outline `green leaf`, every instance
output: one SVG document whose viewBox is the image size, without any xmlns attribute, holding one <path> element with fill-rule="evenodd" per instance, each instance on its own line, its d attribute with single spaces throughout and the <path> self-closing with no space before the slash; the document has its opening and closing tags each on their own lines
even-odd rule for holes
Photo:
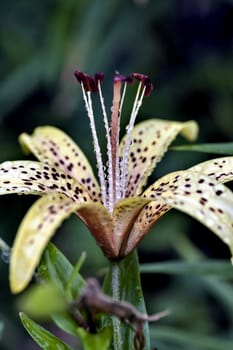
<svg viewBox="0 0 233 350">
<path fill-rule="evenodd" d="M 232 340 L 227 341 L 227 340 L 212 336 L 208 336 L 201 334 L 196 333 L 185 330 L 186 331 L 181 331 L 178 329 L 170 327 L 157 326 L 152 329 L 151 333 L 153 338 L 159 341 L 163 340 L 165 344 L 169 343 L 173 345 L 180 345 L 187 349 L 192 348 L 200 350 L 232 350 Z"/>
<path fill-rule="evenodd" d="M 62 341 L 46 330 L 41 326 L 35 322 L 33 321 L 23 313 L 20 313 L 20 318 L 22 323 L 24 327 L 30 335 L 41 348 L 45 350 L 73 350 L 69 346 Z"/>
<path fill-rule="evenodd" d="M 222 279 L 233 279 L 233 269 L 231 263 L 227 261 L 207 260 L 209 261 L 191 262 L 187 262 L 173 261 L 158 263 L 153 263 L 141 264 L 140 269 L 141 273 L 159 273 L 179 275 L 187 274 L 191 275 L 200 276 L 215 276 Z"/>
<path fill-rule="evenodd" d="M 46 319 L 50 318 L 51 314 L 64 312 L 67 308 L 67 304 L 64 297 L 55 285 L 51 283 L 46 283 L 44 284 L 36 285 L 32 287 L 27 291 L 19 298 L 18 303 L 19 308 L 31 316 L 37 318 Z"/>
<path fill-rule="evenodd" d="M 39 85 L 43 79 L 44 73 L 44 67 L 45 57 L 43 52 L 36 52 L 36 54 L 29 59 L 25 64 L 23 64 L 14 71 L 1 83 L 0 88 L 0 112 L 0 122 L 2 117 L 6 114 L 10 112 L 20 104 L 27 96 L 32 94 L 33 92 Z"/>
<path fill-rule="evenodd" d="M 1 339 L 4 327 L 3 322 L 0 322 L 0 339 Z"/>
<path fill-rule="evenodd" d="M 110 348 L 112 337 L 112 330 L 110 327 L 106 327 L 96 334 L 91 334 L 87 332 L 83 329 L 82 328 L 78 328 L 78 333 L 81 339 L 85 350 L 97 350 L 101 349 L 102 350 L 106 350 Z"/>
<path fill-rule="evenodd" d="M 60 313 L 51 315 L 51 317 L 57 326 L 61 329 L 67 333 L 75 336 L 79 335 L 78 331 L 77 324 L 71 316 L 67 313 Z"/>
<path fill-rule="evenodd" d="M 137 255 L 136 251 L 134 251 L 121 261 L 116 263 L 112 263 L 107 274 L 105 278 L 104 285 L 104 292 L 111 296 L 115 295 L 114 287 L 115 271 L 118 270 L 119 285 L 118 301 L 126 301 L 130 303 L 140 312 L 146 314 L 146 309 L 142 290 L 141 286 L 139 270 L 139 264 Z M 119 321 L 119 325 L 121 328 L 121 338 L 123 342 L 122 346 L 122 350 L 127 350 L 133 348 L 133 341 L 135 334 L 135 330 L 128 324 Z M 150 350 L 150 341 L 149 326 L 147 322 L 143 323 L 143 332 L 145 339 L 145 345 L 144 350 Z M 111 320 L 105 318 L 104 322 L 109 324 Z"/>
<path fill-rule="evenodd" d="M 64 63 L 64 58 L 67 53 L 67 48 L 69 44 L 70 36 L 70 26 L 75 15 L 75 11 L 78 4 L 76 0 L 72 0 L 70 1 L 61 1 L 57 2 L 57 6 L 52 13 L 50 20 L 48 24 L 48 34 L 46 37 L 46 51 L 48 55 L 46 62 L 45 71 L 45 79 L 49 82 L 53 82 L 59 76 L 61 68 Z"/>
<path fill-rule="evenodd" d="M 67 293 L 67 297 L 72 299 L 70 301 L 74 300 L 79 294 L 83 288 L 85 284 L 85 282 L 81 275 L 77 272 L 73 277 L 73 272 L 74 268 L 65 256 L 51 243 L 49 243 L 44 253 L 38 270 L 41 277 L 46 280 L 52 281 L 63 293 Z M 73 278 L 72 283 L 70 283 L 70 278 Z M 67 286 L 69 286 L 70 290 L 67 290 Z"/>
<path fill-rule="evenodd" d="M 233 142 L 228 142 L 226 143 L 220 143 L 202 144 L 186 145 L 174 146 L 170 148 L 170 150 L 181 151 L 193 151 L 209 153 L 216 154 L 228 154 L 232 155 L 233 153 Z"/>
<path fill-rule="evenodd" d="M 210 293 L 214 294 L 215 297 L 219 299 L 219 300 L 222 304 L 228 315 L 229 321 L 230 319 L 233 324 L 233 307 L 232 288 L 232 284 L 224 281 L 220 281 L 215 278 L 211 277 L 207 277 L 209 278 L 204 278 L 203 281 L 208 288 Z"/>
<path fill-rule="evenodd" d="M 85 282 L 81 275 L 77 272 L 80 266 L 80 262 L 82 262 L 83 257 L 82 255 L 80 259 L 74 268 L 72 265 L 62 253 L 51 243 L 49 243 L 43 255 L 38 271 L 41 278 L 47 281 L 51 281 L 63 294 L 68 302 L 72 302 L 79 295 L 85 284 Z M 58 327 L 62 329 L 68 333 L 73 335 L 77 335 L 77 325 L 69 314 L 67 312 L 63 314 L 58 313 L 51 316 L 54 321 Z"/>
</svg>

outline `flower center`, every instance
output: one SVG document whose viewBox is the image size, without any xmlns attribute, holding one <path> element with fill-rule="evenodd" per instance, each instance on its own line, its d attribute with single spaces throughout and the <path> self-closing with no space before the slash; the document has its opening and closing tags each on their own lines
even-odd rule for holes
<svg viewBox="0 0 233 350">
<path fill-rule="evenodd" d="M 74 74 L 81 86 L 85 105 L 89 119 L 97 165 L 103 204 L 112 214 L 115 203 L 126 197 L 126 188 L 128 173 L 128 163 L 130 147 L 132 140 L 132 131 L 144 96 L 149 96 L 153 89 L 153 85 L 148 76 L 138 73 L 134 73 L 129 76 L 124 76 L 116 73 L 114 77 L 113 88 L 113 96 L 110 123 L 107 114 L 101 87 L 104 77 L 103 73 L 99 72 L 95 74 L 94 78 L 80 71 L 75 71 Z M 128 124 L 126 131 L 125 141 L 122 154 L 119 153 L 119 142 L 121 114 L 128 84 L 133 84 L 135 79 L 139 82 Z M 102 110 L 103 118 L 107 141 L 107 166 L 104 166 L 100 147 L 96 129 L 93 109 L 91 95 L 93 93 L 98 93 Z"/>
</svg>

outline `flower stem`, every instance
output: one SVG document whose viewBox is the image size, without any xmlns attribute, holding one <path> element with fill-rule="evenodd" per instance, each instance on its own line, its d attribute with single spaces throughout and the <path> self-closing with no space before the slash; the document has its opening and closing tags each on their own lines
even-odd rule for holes
<svg viewBox="0 0 233 350">
<path fill-rule="evenodd" d="M 116 301 L 125 301 L 131 303 L 140 313 L 146 314 L 146 311 L 144 299 L 140 281 L 139 264 L 136 251 L 134 251 L 120 261 L 111 263 L 109 270 L 105 278 L 104 285 L 104 292 L 112 297 Z M 113 330 L 113 341 L 111 350 L 123 350 L 134 349 L 135 325 L 130 325 L 122 320 L 111 315 L 111 323 Z M 150 350 L 150 339 L 148 322 L 144 322 L 142 330 L 145 340 L 144 350 Z"/>
<path fill-rule="evenodd" d="M 112 319 L 113 335 L 113 346 L 114 350 L 121 350 L 123 345 L 123 342 L 121 330 L 121 322 L 117 317 L 113 316 L 110 318 Z M 112 268 L 112 296 L 115 301 L 120 301 L 120 269 L 119 264 L 115 263 L 113 263 Z"/>
</svg>

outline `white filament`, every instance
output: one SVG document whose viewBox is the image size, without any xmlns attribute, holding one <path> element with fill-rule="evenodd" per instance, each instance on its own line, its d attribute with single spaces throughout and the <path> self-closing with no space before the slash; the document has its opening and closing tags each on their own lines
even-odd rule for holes
<svg viewBox="0 0 233 350">
<path fill-rule="evenodd" d="M 130 117 L 130 120 L 127 129 L 125 144 L 123 151 L 121 165 L 121 182 L 120 186 L 121 198 L 125 198 L 126 190 L 126 185 L 128 174 L 129 155 L 131 143 L 132 136 L 132 132 L 138 112 L 142 104 L 142 102 L 145 92 L 146 87 L 144 86 L 140 97 L 140 93 L 142 86 L 142 82 L 140 82 L 138 86 L 137 93 L 134 102 Z"/>
<path fill-rule="evenodd" d="M 100 81 L 98 81 L 98 88 L 101 106 L 104 120 L 104 124 L 106 133 L 107 143 L 107 149 L 108 165 L 107 169 L 108 169 L 107 177 L 108 183 L 108 199 L 107 203 L 108 207 L 108 209 L 112 214 L 114 207 L 114 203 L 113 198 L 114 189 L 112 169 L 112 150 L 110 136 L 110 132 L 108 119 L 104 102 L 104 100 L 102 92 L 101 85 Z"/>
<path fill-rule="evenodd" d="M 105 179 L 104 168 L 102 159 L 101 150 L 99 144 L 98 138 L 95 125 L 94 116 L 91 97 L 91 92 L 89 91 L 86 92 L 84 88 L 83 83 L 81 83 L 82 91 L 86 109 L 89 118 L 93 141 L 97 164 L 98 174 L 100 182 L 101 192 L 102 196 L 102 200 L 105 207 L 107 207 L 107 198 L 106 183 Z"/>
</svg>

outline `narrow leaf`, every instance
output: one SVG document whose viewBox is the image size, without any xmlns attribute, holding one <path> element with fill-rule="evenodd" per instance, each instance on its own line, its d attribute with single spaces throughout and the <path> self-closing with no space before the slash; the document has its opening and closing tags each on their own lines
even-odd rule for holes
<svg viewBox="0 0 233 350">
<path fill-rule="evenodd" d="M 44 59 L 45 57 L 43 52 L 36 52 L 36 54 L 32 57 L 24 64 L 17 68 L 1 83 L 0 88 L 0 104 L 1 108 L 0 119 L 5 115 L 11 111 L 18 105 L 26 98 L 33 93 L 33 92 L 39 85 L 43 79 L 44 73 Z"/>
<path fill-rule="evenodd" d="M 38 270 L 40 275 L 43 279 L 52 281 L 63 293 L 67 291 L 67 285 L 70 284 L 70 279 L 72 275 L 74 269 L 72 265 L 64 255 L 50 242 L 47 246 L 44 253 Z M 74 278 L 67 296 L 69 297 L 72 296 L 72 300 L 75 299 L 82 290 L 85 284 L 85 282 L 81 275 L 77 272 Z"/>
<path fill-rule="evenodd" d="M 20 318 L 22 323 L 24 327 L 30 335 L 41 348 L 45 350 L 72 350 L 71 347 L 70 347 L 58 338 L 46 330 L 41 326 L 35 322 L 33 321 L 23 313 L 20 313 Z"/>
<path fill-rule="evenodd" d="M 0 322 L 0 341 L 2 336 L 2 335 L 4 327 L 3 322 Z"/>
<path fill-rule="evenodd" d="M 159 273 L 177 275 L 183 275 L 183 274 L 199 276 L 213 276 L 217 277 L 221 279 L 233 279 L 233 272 L 232 265 L 227 261 L 207 260 L 209 261 L 195 262 L 187 262 L 173 261 L 157 263 L 149 263 L 140 265 L 140 269 L 141 273 Z"/>
<path fill-rule="evenodd" d="M 38 271 L 41 278 L 47 281 L 51 281 L 62 293 L 66 298 L 67 302 L 72 302 L 79 295 L 83 288 L 85 284 L 84 280 L 75 267 L 74 268 L 64 255 L 50 242 L 47 246 L 42 258 Z M 68 333 L 77 336 L 77 325 L 72 318 L 68 312 L 64 313 L 53 314 L 52 318 L 58 327 L 62 329 Z M 76 272 L 74 276 L 74 271 Z"/>
<path fill-rule="evenodd" d="M 233 142 L 228 142 L 226 143 L 220 143 L 202 144 L 186 145 L 174 146 L 170 148 L 170 150 L 181 151 L 194 151 L 207 153 L 218 154 L 228 154 L 232 155 L 233 153 Z"/>
<path fill-rule="evenodd" d="M 187 349 L 189 349 L 189 347 L 193 347 L 197 349 L 204 350 L 232 350 L 232 340 L 228 340 L 222 339 L 218 337 L 212 336 L 207 336 L 203 334 L 196 333 L 187 331 L 183 331 L 183 332 L 176 328 L 168 327 L 156 326 L 151 330 L 152 336 L 155 340 L 156 345 L 156 340 L 161 341 L 163 340 L 166 344 L 169 342 L 173 345 L 177 344 L 182 346 Z"/>
</svg>

